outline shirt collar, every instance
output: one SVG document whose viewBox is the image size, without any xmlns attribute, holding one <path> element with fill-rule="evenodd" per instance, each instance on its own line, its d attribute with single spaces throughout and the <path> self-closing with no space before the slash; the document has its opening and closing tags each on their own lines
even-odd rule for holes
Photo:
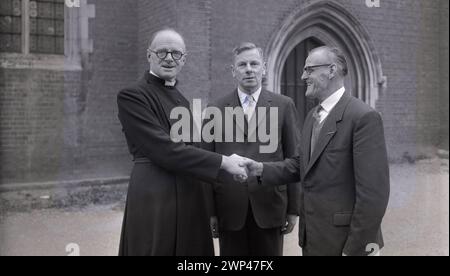
<svg viewBox="0 0 450 276">
<path fill-rule="evenodd" d="M 175 86 L 177 82 L 176 80 L 170 81 L 165 80 L 161 78 L 156 74 L 152 71 L 150 69 L 150 74 L 164 81 L 164 85 L 168 87 L 173 87 Z"/>
<path fill-rule="evenodd" d="M 343 87 L 341 88 L 335 92 L 320 104 L 323 109 L 328 113 L 332 112 L 331 111 L 339 101 L 345 92 L 345 87 Z"/>
<path fill-rule="evenodd" d="M 242 105 L 245 103 L 246 97 L 249 95 L 245 93 L 238 87 L 238 93 L 240 101 Z M 254 99 L 256 103 L 257 103 L 261 93 L 262 89 L 261 86 L 259 89 L 252 94 L 251 95 Z"/>
</svg>

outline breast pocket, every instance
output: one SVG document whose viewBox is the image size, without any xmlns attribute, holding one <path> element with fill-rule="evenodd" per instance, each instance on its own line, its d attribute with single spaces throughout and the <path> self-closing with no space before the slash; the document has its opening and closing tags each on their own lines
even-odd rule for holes
<svg viewBox="0 0 450 276">
<path fill-rule="evenodd" d="M 350 150 L 350 147 L 349 146 L 339 147 L 334 147 L 331 145 L 330 145 L 326 148 L 325 152 L 330 153 L 339 153 L 346 152 Z"/>
<path fill-rule="evenodd" d="M 353 214 L 350 212 L 342 212 L 338 213 L 335 213 L 333 217 L 333 222 L 334 226 L 348 226 L 351 224 L 352 216 Z"/>
</svg>

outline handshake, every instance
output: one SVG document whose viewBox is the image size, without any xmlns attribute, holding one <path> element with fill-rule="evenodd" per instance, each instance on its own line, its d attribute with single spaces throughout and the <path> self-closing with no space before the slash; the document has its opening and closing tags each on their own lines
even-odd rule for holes
<svg viewBox="0 0 450 276">
<path fill-rule="evenodd" d="M 251 159 L 247 158 L 234 154 L 230 156 L 223 156 L 221 168 L 233 175 L 235 181 L 243 183 L 247 181 L 248 177 L 253 176 L 261 176 L 263 172 L 263 163 L 257 162 Z"/>
</svg>

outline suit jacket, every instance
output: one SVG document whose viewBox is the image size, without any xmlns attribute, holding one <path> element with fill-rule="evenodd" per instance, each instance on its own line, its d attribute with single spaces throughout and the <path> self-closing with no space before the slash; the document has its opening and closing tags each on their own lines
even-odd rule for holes
<svg viewBox="0 0 450 276">
<path fill-rule="evenodd" d="M 131 175 L 123 224 L 120 247 L 120 255 L 168 255 L 187 256 L 214 255 L 214 252 L 203 186 L 197 179 L 213 180 L 217 178 L 221 162 L 221 156 L 195 147 L 189 143 L 173 143 L 170 137 L 170 130 L 175 121 L 170 119 L 170 113 L 173 108 L 182 106 L 189 109 L 189 103 L 177 89 L 164 86 L 164 81 L 146 72 L 144 78 L 134 85 L 121 91 L 117 97 L 119 116 L 131 154 L 136 161 Z"/>
<path fill-rule="evenodd" d="M 211 151 L 226 155 L 236 154 L 263 162 L 280 161 L 297 155 L 297 145 L 299 141 L 299 134 L 296 108 L 292 100 L 287 97 L 269 92 L 262 89 L 256 108 L 266 107 L 266 112 L 258 114 L 255 110 L 255 128 L 249 128 L 247 122 L 243 125 L 238 124 L 235 117 L 233 117 L 233 137 L 235 142 L 230 143 L 222 142 L 204 143 L 204 147 Z M 236 231 L 242 229 L 246 220 L 248 209 L 248 204 L 251 204 L 255 220 L 258 226 L 265 229 L 279 227 L 285 224 L 287 214 L 299 214 L 299 183 L 287 184 L 280 181 L 277 187 L 266 187 L 262 189 L 252 191 L 246 186 L 234 181 L 231 176 L 222 174 L 214 185 L 213 209 L 219 220 L 219 225 L 222 230 Z M 260 153 L 260 146 L 269 143 L 261 143 L 259 138 L 254 143 L 249 137 L 256 135 L 261 127 L 266 127 L 267 134 L 269 132 L 271 119 L 278 134 L 278 141 L 275 141 L 276 149 L 274 153 Z M 228 115 L 226 108 L 242 107 L 236 90 L 211 105 L 220 109 L 223 113 Z M 275 116 L 271 118 L 270 107 L 278 107 L 278 120 L 275 122 Z M 222 129 L 224 133 L 232 129 L 224 122 L 227 116 L 223 116 Z M 244 142 L 236 142 L 236 136 L 243 134 Z M 256 183 L 257 179 L 253 177 L 247 181 Z M 222 136 L 224 142 L 226 137 Z"/>
<path fill-rule="evenodd" d="M 312 110 L 308 115 L 302 132 L 301 155 L 278 163 L 265 164 L 261 184 L 265 186 L 275 185 L 280 182 L 302 181 L 302 204 L 300 213 L 299 240 L 300 246 L 307 249 L 308 253 L 312 255 L 367 255 L 366 247 L 372 243 L 377 244 L 381 249 L 384 245 L 381 230 L 381 223 L 387 207 L 390 189 L 389 178 L 389 171 L 382 119 L 380 114 L 361 101 L 345 93 L 327 118 L 320 133 L 317 145 L 310 159 L 310 144 L 313 121 Z"/>
</svg>

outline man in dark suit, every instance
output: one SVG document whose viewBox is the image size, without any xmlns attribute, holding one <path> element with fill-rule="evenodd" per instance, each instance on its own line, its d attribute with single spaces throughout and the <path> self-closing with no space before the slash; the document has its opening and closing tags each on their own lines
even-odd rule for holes
<svg viewBox="0 0 450 276">
<path fill-rule="evenodd" d="M 233 51 L 234 55 L 233 75 L 238 83 L 238 87 L 235 91 L 216 101 L 212 106 L 218 108 L 225 116 L 221 118 L 233 120 L 232 127 L 225 122 L 221 123 L 223 135 L 219 136 L 222 142 L 215 140 L 204 145 L 208 150 L 225 155 L 236 154 L 264 162 L 279 161 L 297 155 L 296 149 L 299 141 L 299 134 L 296 108 L 292 100 L 287 97 L 269 92 L 262 88 L 262 80 L 265 69 L 263 50 L 250 43 L 244 43 Z M 220 245 L 220 255 L 225 256 L 281 256 L 283 251 L 283 235 L 292 232 L 297 219 L 299 207 L 299 183 L 288 184 L 280 182 L 278 187 L 267 187 L 257 190 L 251 190 L 239 183 L 232 185 L 235 181 L 229 174 L 214 184 L 213 203 L 214 215 L 211 220 L 211 228 L 214 235 L 219 237 Z M 261 130 L 271 130 L 269 145 L 261 139 Z M 234 116 L 230 119 L 230 110 L 242 110 L 246 117 Z M 233 130 L 233 142 L 226 142 L 225 133 Z M 252 183 L 257 181 L 255 177 L 247 180 Z M 243 137 L 242 142 L 238 137 Z"/>
<path fill-rule="evenodd" d="M 120 119 L 130 152 L 134 158 L 135 164 L 131 175 L 123 223 L 119 255 L 139 255 L 194 256 L 215 255 L 209 225 L 209 217 L 202 184 L 197 179 L 215 180 L 222 169 L 233 174 L 246 176 L 246 170 L 238 165 L 241 159 L 235 156 L 228 157 L 194 147 L 190 141 L 174 142 L 170 135 L 172 127 L 176 122 L 169 117 L 174 108 L 183 107 L 189 110 L 189 103 L 178 89 L 176 77 L 185 63 L 186 49 L 183 37 L 172 29 L 165 29 L 156 33 L 152 39 L 147 53 L 150 69 L 138 83 L 121 91 L 117 98 Z"/>
<path fill-rule="evenodd" d="M 389 178 L 389 171 L 382 119 L 380 114 L 361 101 L 351 96 L 344 88 L 344 78 L 347 74 L 347 63 L 340 50 L 324 46 L 313 50 L 307 58 L 302 78 L 308 85 L 306 96 L 320 100 L 320 104 L 308 114 L 302 133 L 300 148 L 301 155 L 278 163 L 260 163 L 248 160 L 247 165 L 253 175 L 261 176 L 258 185 L 263 187 L 301 180 L 302 185 L 299 233 L 299 243 L 303 250 L 304 255 L 370 255 L 376 255 L 384 245 L 381 230 L 381 223 L 387 207 L 390 189 Z"/>
</svg>

